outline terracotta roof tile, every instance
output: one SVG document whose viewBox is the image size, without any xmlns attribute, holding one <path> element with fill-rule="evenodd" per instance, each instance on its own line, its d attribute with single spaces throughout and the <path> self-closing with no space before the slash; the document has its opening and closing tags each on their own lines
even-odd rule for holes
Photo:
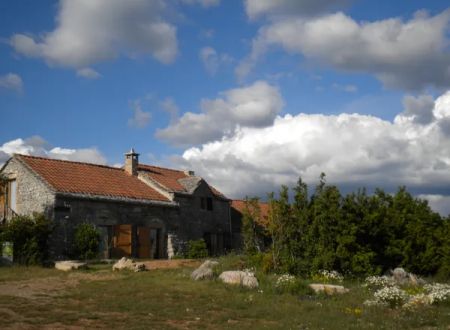
<svg viewBox="0 0 450 330">
<path fill-rule="evenodd" d="M 142 170 L 145 171 L 145 174 L 166 188 L 171 191 L 180 192 L 184 192 L 186 191 L 182 185 L 177 180 L 188 177 L 188 175 L 182 171 L 159 167 L 142 164 L 138 164 L 138 170 Z"/>
<path fill-rule="evenodd" d="M 114 197 L 149 200 L 170 202 L 171 201 L 158 192 L 141 181 L 136 177 L 128 175 L 123 169 L 101 165 L 59 160 L 31 156 L 19 155 L 15 155 L 20 159 L 24 161 L 29 167 L 39 175 L 51 186 L 58 192 L 86 194 L 96 195 L 110 197 Z"/>
<path fill-rule="evenodd" d="M 146 175 L 170 191 L 177 192 L 187 192 L 186 188 L 181 184 L 178 180 L 190 177 L 184 171 L 165 168 L 143 164 L 138 164 L 138 170 L 145 175 Z M 208 184 L 207 184 L 210 189 L 215 196 L 222 198 L 226 198 L 222 193 L 215 188 Z"/>
<path fill-rule="evenodd" d="M 261 212 L 261 216 L 258 222 L 261 225 L 265 227 L 268 223 L 269 207 L 269 203 L 259 202 L 260 212 Z M 246 201 L 244 200 L 232 200 L 231 207 L 233 208 L 240 213 L 243 214 L 244 211 L 246 206 Z"/>
</svg>

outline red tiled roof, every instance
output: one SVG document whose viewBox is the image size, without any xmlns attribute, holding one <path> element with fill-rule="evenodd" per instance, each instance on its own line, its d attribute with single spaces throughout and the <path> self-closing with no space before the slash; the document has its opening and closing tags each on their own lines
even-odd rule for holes
<svg viewBox="0 0 450 330">
<path fill-rule="evenodd" d="M 165 168 L 143 164 L 138 164 L 138 170 L 145 171 L 145 174 L 158 183 L 170 191 L 177 192 L 186 192 L 185 187 L 177 180 L 187 178 L 190 176 L 183 171 Z M 215 188 L 208 184 L 209 187 L 215 196 L 225 198 L 223 194 Z"/>
<path fill-rule="evenodd" d="M 260 212 L 260 218 L 258 222 L 260 224 L 264 226 L 268 225 L 269 205 L 270 204 L 262 202 L 259 202 Z M 246 201 L 244 200 L 232 200 L 231 207 L 238 211 L 239 213 L 243 214 L 244 211 L 246 206 Z"/>
<path fill-rule="evenodd" d="M 185 188 L 177 181 L 180 179 L 186 178 L 190 175 L 188 175 L 182 171 L 159 167 L 142 164 L 138 164 L 138 170 L 144 170 L 149 177 L 157 182 L 169 190 L 177 192 L 185 192 Z"/>
<path fill-rule="evenodd" d="M 169 199 L 158 192 L 141 181 L 136 177 L 128 175 L 123 169 L 100 165 L 77 162 L 59 160 L 30 156 L 20 155 L 16 155 L 19 159 L 23 161 L 35 172 L 39 175 L 51 186 L 58 192 L 71 193 L 87 194 L 111 197 L 163 201 L 169 202 Z"/>
</svg>

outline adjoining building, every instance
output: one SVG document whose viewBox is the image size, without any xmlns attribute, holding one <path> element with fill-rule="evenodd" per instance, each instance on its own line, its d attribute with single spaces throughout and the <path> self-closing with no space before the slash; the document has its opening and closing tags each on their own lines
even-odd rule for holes
<svg viewBox="0 0 450 330">
<path fill-rule="evenodd" d="M 128 256 L 140 258 L 168 258 L 185 251 L 188 240 L 205 239 L 211 255 L 221 254 L 233 247 L 230 207 L 231 201 L 192 171 L 182 171 L 142 164 L 139 163 L 139 155 L 132 150 L 125 155 L 125 164 L 122 168 L 86 163 L 60 160 L 16 154 L 11 157 L 0 170 L 7 180 L 0 198 L 0 221 L 7 221 L 15 215 L 30 215 L 35 212 L 43 213 L 54 222 L 55 228 L 50 240 L 50 254 L 55 259 L 62 259 L 71 254 L 73 231 L 77 225 L 85 222 L 93 224 L 101 231 L 101 255 L 106 258 Z"/>
</svg>

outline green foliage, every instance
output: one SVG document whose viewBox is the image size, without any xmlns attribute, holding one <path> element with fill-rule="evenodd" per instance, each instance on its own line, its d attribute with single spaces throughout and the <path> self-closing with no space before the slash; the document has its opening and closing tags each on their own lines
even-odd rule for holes
<svg viewBox="0 0 450 330">
<path fill-rule="evenodd" d="M 259 201 L 256 197 L 251 199 L 246 199 L 245 207 L 243 212 L 242 223 L 242 230 L 244 249 L 244 253 L 251 255 L 261 251 L 261 226 L 257 223 L 261 216 L 261 212 L 259 204 Z"/>
<path fill-rule="evenodd" d="M 318 184 L 313 194 L 309 196 L 307 186 L 300 178 L 294 190 L 294 198 L 290 201 L 288 187 L 282 186 L 278 198 L 272 193 L 269 197 L 269 222 L 267 229 L 271 239 L 271 245 L 269 250 L 272 255 L 272 268 L 279 273 L 286 273 L 307 275 L 323 269 L 336 270 L 345 275 L 360 276 L 375 275 L 400 266 L 411 272 L 424 275 L 436 274 L 445 279 L 450 276 L 450 219 L 444 219 L 438 214 L 432 211 L 426 201 L 415 198 L 402 186 L 395 194 L 389 194 L 378 188 L 371 196 L 367 194 L 365 189 L 343 196 L 337 187 L 327 184 L 325 174 L 322 173 Z"/>
<path fill-rule="evenodd" d="M 187 258 L 194 259 L 199 259 L 208 257 L 208 251 L 206 243 L 203 239 L 198 239 L 200 240 L 189 240 L 188 245 Z"/>
<path fill-rule="evenodd" d="M 13 246 L 13 258 L 15 263 L 26 265 L 41 265 L 48 259 L 48 238 L 52 231 L 52 226 L 50 221 L 41 214 L 35 214 L 32 216 L 18 216 L 3 226 L 0 238 L 0 242 L 12 242 Z"/>
<path fill-rule="evenodd" d="M 82 259 L 92 259 L 98 257 L 98 251 L 101 237 L 99 232 L 94 225 L 87 223 L 83 223 L 76 226 L 74 234 L 74 247 L 77 258 Z"/>
</svg>

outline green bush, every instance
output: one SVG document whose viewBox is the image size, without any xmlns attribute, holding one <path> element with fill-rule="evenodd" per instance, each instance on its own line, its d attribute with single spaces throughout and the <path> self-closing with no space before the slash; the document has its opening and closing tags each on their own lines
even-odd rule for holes
<svg viewBox="0 0 450 330">
<path fill-rule="evenodd" d="M 100 234 L 94 225 L 86 223 L 82 223 L 77 226 L 75 230 L 74 237 L 74 241 L 75 251 L 77 258 L 82 259 L 92 259 L 98 257 L 98 252 L 100 241 Z"/>
<path fill-rule="evenodd" d="M 200 258 L 204 258 L 208 257 L 208 251 L 206 243 L 203 239 L 198 239 L 200 240 L 190 240 L 188 243 L 188 247 L 187 258 L 194 259 Z"/>
<path fill-rule="evenodd" d="M 4 226 L 1 233 L 0 240 L 2 242 L 12 242 L 13 246 L 13 259 L 15 263 L 26 265 L 41 265 L 48 259 L 48 238 L 53 229 L 50 220 L 46 219 L 44 215 L 40 214 L 33 214 L 33 216 L 18 216 L 13 219 Z"/>
</svg>

